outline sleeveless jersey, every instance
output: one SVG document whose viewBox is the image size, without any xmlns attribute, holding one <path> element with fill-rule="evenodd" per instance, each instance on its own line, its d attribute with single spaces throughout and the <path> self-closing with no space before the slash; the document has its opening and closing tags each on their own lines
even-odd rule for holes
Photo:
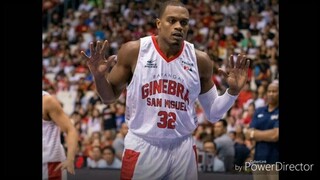
<svg viewBox="0 0 320 180">
<path fill-rule="evenodd" d="M 60 137 L 61 133 L 60 132 L 60 128 L 54 123 L 56 122 L 50 121 L 42 120 L 42 149 L 43 147 L 42 155 L 43 163 L 52 162 L 60 162 L 65 160 L 66 158 L 64 149 L 61 143 Z M 43 96 L 47 95 L 51 95 L 50 94 L 44 91 L 42 92 Z"/>
<path fill-rule="evenodd" d="M 155 36 L 149 36 L 140 39 L 140 48 L 136 66 L 130 83 L 127 87 L 126 112 L 126 121 L 131 132 L 141 137 L 147 138 L 166 139 L 172 139 L 192 134 L 196 127 L 198 122 L 194 106 L 195 101 L 200 93 L 200 82 L 194 46 L 185 40 L 181 49 L 176 56 L 168 59 L 161 51 L 156 41 Z"/>
</svg>

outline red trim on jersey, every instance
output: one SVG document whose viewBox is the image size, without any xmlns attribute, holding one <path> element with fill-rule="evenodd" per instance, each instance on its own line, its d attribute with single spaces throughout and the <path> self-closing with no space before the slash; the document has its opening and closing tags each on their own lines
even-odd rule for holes
<svg viewBox="0 0 320 180">
<path fill-rule="evenodd" d="M 49 162 L 48 165 L 48 180 L 62 180 L 62 171 L 63 170 L 59 169 L 55 171 L 54 172 L 55 168 L 62 162 Z"/>
<path fill-rule="evenodd" d="M 157 51 L 163 58 L 164 59 L 168 62 L 168 63 L 172 61 L 181 55 L 183 51 L 185 43 L 183 41 L 183 43 L 179 52 L 174 56 L 170 58 L 167 58 L 166 56 L 161 50 L 156 40 L 155 36 L 152 36 L 152 41 Z"/>
<path fill-rule="evenodd" d="M 196 160 L 196 164 L 198 167 L 198 157 L 197 152 L 196 145 L 193 145 L 193 149 L 195 154 Z"/>
<path fill-rule="evenodd" d="M 130 180 L 132 179 L 135 168 L 138 158 L 140 154 L 140 152 L 137 152 L 133 150 L 127 149 L 125 149 L 125 151 L 124 155 L 122 159 L 121 175 L 120 179 L 123 180 Z"/>
</svg>

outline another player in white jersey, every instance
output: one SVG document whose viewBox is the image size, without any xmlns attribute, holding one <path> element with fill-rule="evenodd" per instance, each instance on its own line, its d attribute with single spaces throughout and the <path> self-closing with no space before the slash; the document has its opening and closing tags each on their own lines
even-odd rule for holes
<svg viewBox="0 0 320 180">
<path fill-rule="evenodd" d="M 127 87 L 126 112 L 126 119 L 129 129 L 125 139 L 125 150 L 123 154 L 123 159 L 121 173 L 121 179 L 170 179 L 193 180 L 197 179 L 197 162 L 196 147 L 192 135 L 197 125 L 197 119 L 194 104 L 198 97 L 209 120 L 213 123 L 220 119 L 231 107 L 247 80 L 249 62 L 244 55 L 239 55 L 235 63 L 232 55 L 229 60 L 229 73 L 220 71 L 226 76 L 229 88 L 224 94 L 219 96 L 211 78 L 213 73 L 213 64 L 208 55 L 204 52 L 195 49 L 192 44 L 184 40 L 188 30 L 189 12 L 180 1 L 167 1 L 160 6 L 159 17 L 156 22 L 158 32 L 157 36 L 144 37 L 137 41 L 133 41 L 123 44 L 118 53 L 106 59 L 105 55 L 108 45 L 108 41 L 103 42 L 90 43 L 90 57 L 81 52 L 85 58 L 96 83 L 97 90 L 103 102 L 107 104 L 115 102 L 123 90 Z M 117 61 L 110 73 L 108 70 L 115 60 Z"/>
<path fill-rule="evenodd" d="M 60 104 L 54 97 L 47 93 L 48 92 L 43 91 L 42 110 L 42 135 L 43 133 L 42 142 L 42 154 L 43 168 L 42 179 L 67 180 L 67 171 L 72 174 L 74 174 L 74 161 L 77 145 L 78 140 L 78 136 L 77 131 L 66 114 L 64 112 Z M 60 129 L 67 134 L 66 138 L 67 146 L 67 158 L 64 149 L 61 143 L 60 136 Z"/>
</svg>

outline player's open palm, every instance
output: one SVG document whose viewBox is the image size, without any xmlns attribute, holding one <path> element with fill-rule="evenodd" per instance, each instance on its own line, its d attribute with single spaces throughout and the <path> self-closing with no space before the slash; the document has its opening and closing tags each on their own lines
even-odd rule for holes
<svg viewBox="0 0 320 180">
<path fill-rule="evenodd" d="M 105 76 L 107 71 L 111 67 L 113 63 L 116 59 L 116 55 L 113 55 L 107 58 L 105 57 L 105 53 L 107 49 L 109 44 L 107 40 L 105 40 L 102 45 L 102 42 L 98 41 L 95 43 L 95 47 L 93 42 L 90 42 L 90 56 L 87 56 L 84 51 L 81 51 L 81 55 L 86 59 L 87 63 L 88 66 L 91 72 L 94 76 L 94 77 L 98 77 Z"/>
<path fill-rule="evenodd" d="M 230 56 L 228 60 L 229 60 L 228 65 L 228 74 L 222 70 L 220 68 L 219 71 L 226 77 L 228 85 L 229 85 L 229 89 L 236 93 L 239 93 L 246 83 L 248 78 L 248 68 L 250 64 L 250 60 L 246 58 L 247 57 L 243 54 L 239 54 L 235 63 L 233 55 Z"/>
</svg>

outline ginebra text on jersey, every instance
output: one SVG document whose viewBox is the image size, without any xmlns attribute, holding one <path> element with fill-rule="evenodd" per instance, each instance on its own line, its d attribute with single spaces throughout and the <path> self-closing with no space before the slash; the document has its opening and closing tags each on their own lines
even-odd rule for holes
<svg viewBox="0 0 320 180">
<path fill-rule="evenodd" d="M 179 97 L 185 102 L 189 104 L 189 90 L 184 87 L 184 85 L 173 80 L 163 79 L 158 79 L 160 80 L 155 80 L 150 82 L 143 85 L 141 90 L 142 94 L 142 99 L 144 99 L 152 95 L 158 94 L 161 93 L 173 95 L 177 97 Z"/>
</svg>

